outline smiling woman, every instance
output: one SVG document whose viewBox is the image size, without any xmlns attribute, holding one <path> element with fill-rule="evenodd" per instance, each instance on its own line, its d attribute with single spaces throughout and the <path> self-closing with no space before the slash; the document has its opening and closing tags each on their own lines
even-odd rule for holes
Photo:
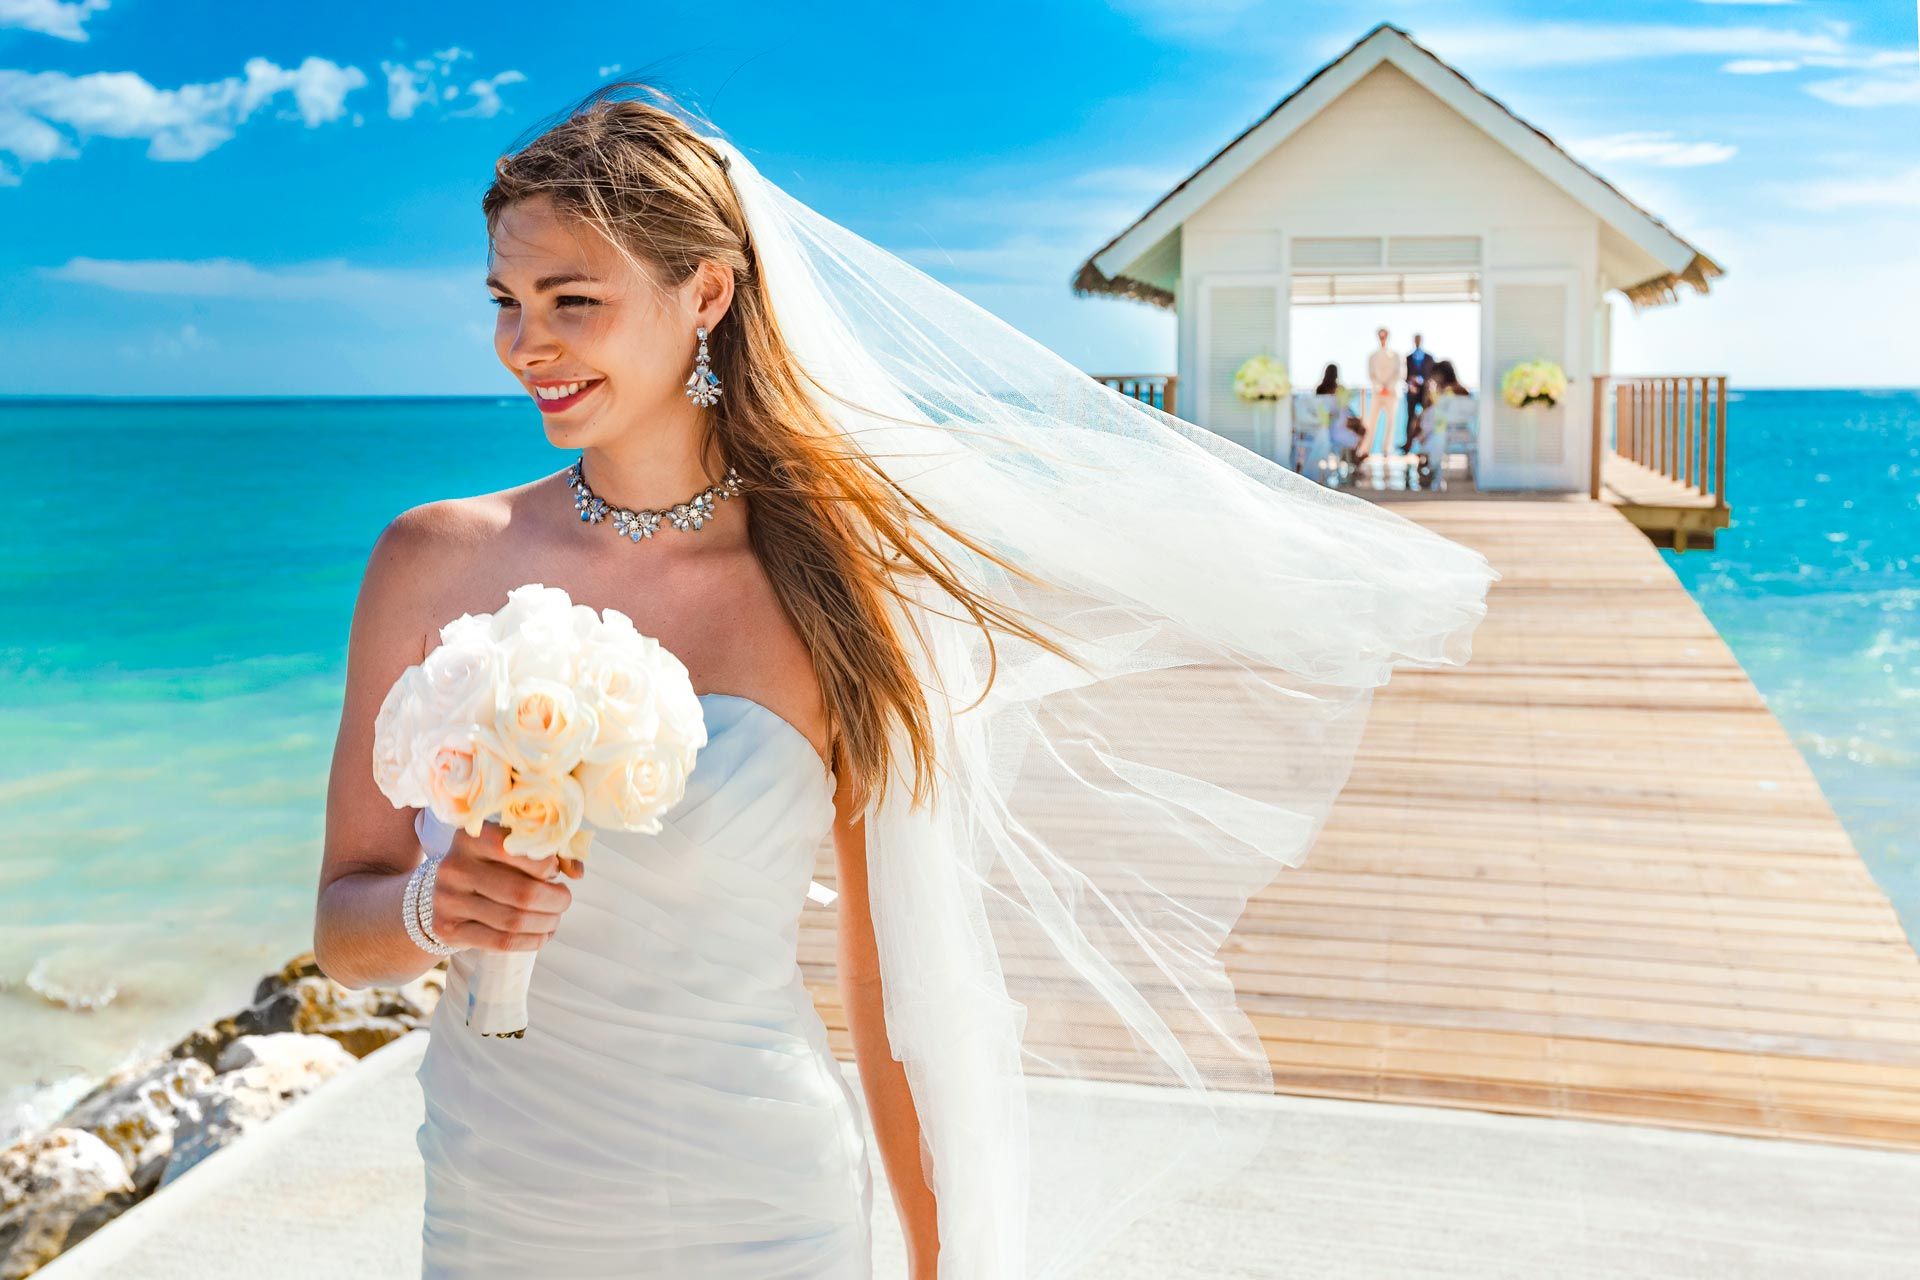
<svg viewBox="0 0 1920 1280">
<path fill-rule="evenodd" d="M 830 836 L 837 862 L 836 964 L 843 1017 L 916 1280 L 1009 1280 L 1071 1273 L 1151 1205 L 1216 1187 L 1257 1154 L 1273 1114 L 1239 1095 L 1272 1093 L 1273 1073 L 1219 954 L 1249 895 L 1305 854 L 1350 768 L 1370 695 L 1397 665 L 1462 663 L 1494 574 L 1481 555 L 1106 388 L 1034 341 L 769 184 L 737 146 L 610 85 L 499 162 L 486 198 L 498 357 L 540 404 L 547 440 L 581 454 L 560 476 L 402 513 L 376 545 L 357 606 L 330 813 L 316 953 L 348 985 L 410 977 L 429 961 L 394 918 L 420 853 L 410 821 L 375 794 L 367 765 L 380 697 L 448 617 L 491 608 L 511 584 L 540 580 L 591 606 L 618 607 L 685 662 L 698 688 L 726 688 L 682 803 L 656 836 L 605 842 L 572 895 L 502 874 L 489 837 L 454 832 L 431 912 L 479 950 L 538 949 L 524 1040 L 484 1044 L 460 1020 L 473 962 L 456 955 L 422 1063 L 425 1275 L 666 1273 L 715 1280 L 872 1280 L 870 1161 L 856 1107 L 800 971 L 798 919 L 815 850 Z M 740 495 L 663 537 L 602 536 L 608 510 L 690 509 L 724 476 Z M 1140 1105 L 1106 1088 L 1035 1088 L 1118 1081 L 1161 1086 L 1167 1098 Z"/>
</svg>

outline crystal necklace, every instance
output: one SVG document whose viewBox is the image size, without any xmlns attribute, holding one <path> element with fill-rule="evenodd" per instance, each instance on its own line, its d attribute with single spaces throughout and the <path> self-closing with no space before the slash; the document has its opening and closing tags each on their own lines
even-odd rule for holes
<svg viewBox="0 0 1920 1280">
<path fill-rule="evenodd" d="M 708 487 L 690 499 L 669 508 L 636 511 L 614 507 L 592 492 L 584 480 L 583 456 L 571 465 L 566 473 L 569 485 L 575 496 L 575 506 L 582 522 L 599 523 L 611 518 L 615 532 L 635 542 L 652 537 L 664 518 L 679 530 L 698 529 L 715 514 L 715 501 L 732 497 L 743 491 L 745 485 L 731 465 L 721 483 Z"/>
</svg>

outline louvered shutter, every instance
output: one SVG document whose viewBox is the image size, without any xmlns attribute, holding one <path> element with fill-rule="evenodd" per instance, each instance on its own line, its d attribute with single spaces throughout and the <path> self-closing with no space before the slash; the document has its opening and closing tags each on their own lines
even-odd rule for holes
<svg viewBox="0 0 1920 1280">
<path fill-rule="evenodd" d="M 1234 395 L 1233 375 L 1246 360 L 1258 354 L 1285 360 L 1286 353 L 1277 349 L 1279 325 L 1279 287 L 1274 283 L 1256 284 L 1216 284 L 1208 290 L 1207 348 L 1203 355 L 1207 392 L 1204 426 L 1247 447 L 1257 449 L 1255 408 Z"/>
</svg>

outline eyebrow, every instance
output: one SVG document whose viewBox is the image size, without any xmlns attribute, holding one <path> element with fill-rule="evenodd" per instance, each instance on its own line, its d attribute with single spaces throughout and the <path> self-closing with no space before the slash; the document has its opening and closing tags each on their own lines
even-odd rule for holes
<svg viewBox="0 0 1920 1280">
<path fill-rule="evenodd" d="M 542 277 L 535 282 L 535 292 L 543 292 L 569 283 L 601 283 L 597 278 L 575 273 L 561 273 Z M 495 276 L 489 275 L 484 282 L 488 287 L 508 292 L 507 287 Z"/>
</svg>

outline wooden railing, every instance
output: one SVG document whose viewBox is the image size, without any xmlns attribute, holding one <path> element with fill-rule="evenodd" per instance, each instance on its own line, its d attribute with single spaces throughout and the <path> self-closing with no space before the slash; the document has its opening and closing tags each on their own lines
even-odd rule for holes
<svg viewBox="0 0 1920 1280">
<path fill-rule="evenodd" d="M 1714 501 L 1716 507 L 1726 508 L 1727 377 L 1723 375 L 1661 375 L 1657 376 L 1625 376 L 1595 379 L 1596 416 L 1604 409 L 1604 396 L 1611 390 L 1615 423 L 1613 451 Z M 1601 452 L 1597 428 L 1595 454 Z"/>
<path fill-rule="evenodd" d="M 1130 397 L 1141 401 L 1171 415 L 1176 415 L 1177 375 L 1161 374 L 1123 374 L 1119 375 L 1093 375 L 1095 379 Z"/>
</svg>

